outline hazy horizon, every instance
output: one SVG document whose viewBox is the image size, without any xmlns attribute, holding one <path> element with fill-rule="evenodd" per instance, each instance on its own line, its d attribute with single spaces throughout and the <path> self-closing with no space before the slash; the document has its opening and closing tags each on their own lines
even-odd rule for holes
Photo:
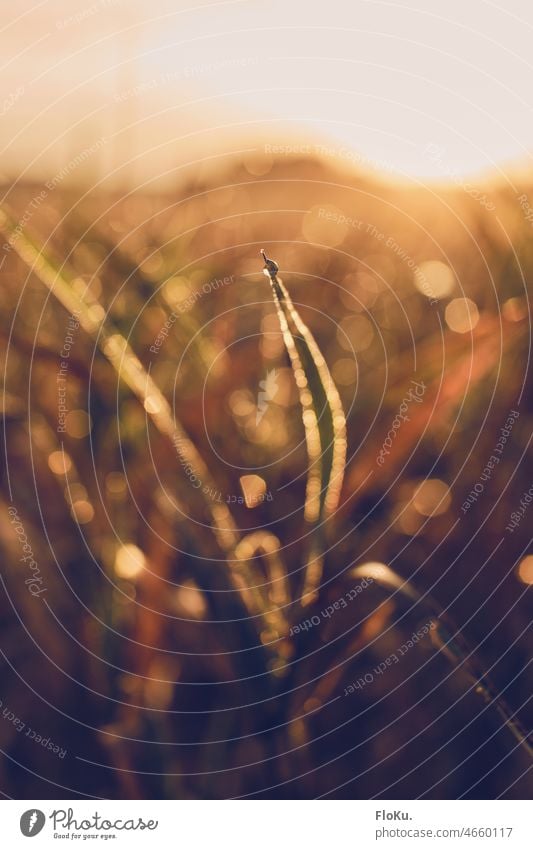
<svg viewBox="0 0 533 849">
<path fill-rule="evenodd" d="M 194 161 L 271 144 L 323 145 L 341 153 L 337 159 L 399 178 L 439 180 L 487 173 L 507 179 L 529 165 L 533 151 L 533 121 L 529 121 L 529 52 L 533 14 L 517 1 L 503 11 L 482 0 L 467 4 L 453 2 L 443 15 L 438 1 L 408 8 L 399 3 L 334 1 L 325 7 L 307 9 L 304 22 L 299 9 L 288 4 L 223 0 L 198 6 L 161 0 L 146 7 L 137 0 L 51 0 L 12 9 L 3 28 L 4 64 L 2 179 L 45 179 L 86 149 L 94 153 L 74 179 L 102 179 L 134 185 Z"/>
</svg>

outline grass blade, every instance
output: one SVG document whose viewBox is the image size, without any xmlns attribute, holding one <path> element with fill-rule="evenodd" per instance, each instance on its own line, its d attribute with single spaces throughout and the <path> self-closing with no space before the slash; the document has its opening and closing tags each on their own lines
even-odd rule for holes
<svg viewBox="0 0 533 849">
<path fill-rule="evenodd" d="M 265 273 L 269 278 L 285 345 L 289 356 L 301 403 L 308 459 L 308 471 L 304 517 L 312 529 L 307 559 L 301 603 L 305 606 L 311 603 L 316 597 L 323 570 L 324 533 L 326 520 L 333 515 L 338 505 L 344 474 L 347 444 L 345 416 L 340 398 L 324 358 L 312 334 L 297 311 L 283 282 L 278 276 L 278 265 L 262 251 L 265 267 Z"/>
</svg>

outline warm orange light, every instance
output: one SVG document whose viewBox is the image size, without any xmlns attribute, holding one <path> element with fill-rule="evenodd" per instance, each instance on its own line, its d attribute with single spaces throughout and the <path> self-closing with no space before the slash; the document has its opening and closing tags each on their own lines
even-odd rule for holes
<svg viewBox="0 0 533 849">
<path fill-rule="evenodd" d="M 116 553 L 114 566 L 117 576 L 126 579 L 132 579 L 138 577 L 146 566 L 146 559 L 144 554 L 135 544 L 129 543 L 120 546 Z"/>
<path fill-rule="evenodd" d="M 518 567 L 517 573 L 520 580 L 525 584 L 532 585 L 533 583 L 533 555 L 527 555 L 521 562 Z"/>
</svg>

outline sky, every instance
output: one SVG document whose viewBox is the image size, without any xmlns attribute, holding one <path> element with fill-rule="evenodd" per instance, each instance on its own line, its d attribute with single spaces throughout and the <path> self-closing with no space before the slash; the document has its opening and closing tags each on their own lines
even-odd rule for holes
<svg viewBox="0 0 533 849">
<path fill-rule="evenodd" d="M 177 166 L 186 162 L 212 161 L 231 152 L 263 149 L 264 145 L 321 145 L 345 162 L 376 168 L 393 176 L 421 180 L 468 176 L 488 171 L 499 175 L 514 163 L 530 166 L 533 152 L 533 102 L 531 45 L 533 41 L 533 5 L 525 0 L 463 0 L 402 2 L 373 0 L 330 0 L 316 5 L 298 0 L 219 0 L 206 3 L 183 0 L 44 0 L 36 3 L 25 0 L 5 8 L 1 30 L 2 57 L 1 142 L 0 176 L 40 178 L 56 173 L 81 152 L 89 149 L 86 166 L 77 170 L 134 183 L 175 178 Z"/>
</svg>

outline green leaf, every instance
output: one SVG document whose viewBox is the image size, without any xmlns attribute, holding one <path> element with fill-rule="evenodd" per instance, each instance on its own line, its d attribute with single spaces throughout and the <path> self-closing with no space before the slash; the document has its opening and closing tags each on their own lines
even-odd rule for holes
<svg viewBox="0 0 533 849">
<path fill-rule="evenodd" d="M 345 416 L 340 398 L 323 355 L 311 332 L 298 313 L 286 288 L 278 275 L 278 266 L 262 252 L 265 263 L 265 274 L 269 277 L 283 337 L 297 385 L 302 412 L 308 458 L 308 471 L 304 514 L 310 530 L 305 576 L 301 602 L 304 606 L 314 601 L 322 577 L 325 528 L 326 520 L 334 514 L 338 504 L 344 474 L 347 444 Z"/>
</svg>

